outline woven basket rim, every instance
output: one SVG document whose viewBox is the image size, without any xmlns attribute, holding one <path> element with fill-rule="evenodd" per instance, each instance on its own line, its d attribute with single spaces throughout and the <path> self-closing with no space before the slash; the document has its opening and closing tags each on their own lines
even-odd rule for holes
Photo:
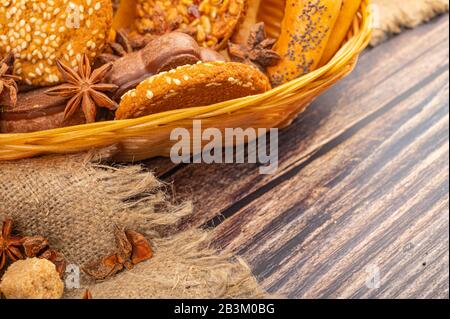
<svg viewBox="0 0 450 319">
<path fill-rule="evenodd" d="M 292 98 L 298 99 L 306 98 L 314 88 L 309 87 L 309 91 L 303 96 L 300 90 L 312 84 L 317 85 L 317 87 L 328 82 L 332 82 L 337 73 L 344 76 L 352 70 L 360 53 L 366 48 L 370 40 L 371 32 L 371 0 L 362 0 L 360 9 L 353 24 L 352 35 L 331 60 L 325 65 L 318 69 L 264 93 L 237 99 L 222 102 L 211 105 L 172 110 L 133 119 L 106 121 L 59 128 L 29 133 L 10 133 L 0 134 L 0 159 L 12 159 L 28 157 L 38 154 L 55 152 L 57 153 L 64 152 L 63 148 L 64 143 L 71 142 L 74 148 L 81 148 L 83 142 L 89 145 L 89 139 L 94 139 L 99 136 L 109 137 L 116 142 L 121 139 L 116 134 L 122 133 L 128 136 L 139 136 L 139 131 L 170 125 L 188 120 L 215 118 L 248 108 L 263 108 L 268 109 L 274 100 L 279 104 Z"/>
</svg>

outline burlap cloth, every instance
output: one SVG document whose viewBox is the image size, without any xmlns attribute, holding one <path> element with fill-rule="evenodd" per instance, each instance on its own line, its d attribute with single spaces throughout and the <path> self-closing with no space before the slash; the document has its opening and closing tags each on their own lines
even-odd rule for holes
<svg viewBox="0 0 450 319">
<path fill-rule="evenodd" d="M 52 246 L 64 254 L 68 262 L 77 266 L 106 255 L 114 251 L 113 225 L 117 224 L 143 233 L 149 238 L 155 250 L 155 257 L 129 271 L 124 272 L 104 282 L 94 284 L 83 275 L 82 288 L 89 286 L 95 298 L 255 298 L 264 296 L 249 268 L 238 258 L 225 254 L 219 254 L 208 246 L 208 231 L 196 229 L 178 232 L 174 226 L 182 217 L 192 213 L 191 203 L 172 204 L 167 197 L 164 184 L 157 180 L 152 173 L 145 171 L 139 166 L 130 166 L 115 168 L 99 165 L 98 152 L 94 157 L 90 154 L 48 157 L 0 164 L 0 222 L 7 216 L 11 216 L 15 222 L 15 228 L 19 233 L 29 235 L 42 235 L 47 238 Z M 66 297 L 80 297 L 81 290 L 67 290 Z"/>
<path fill-rule="evenodd" d="M 166 186 L 156 179 L 153 174 L 137 166 L 110 167 L 99 164 L 102 157 L 107 157 L 110 150 L 95 153 L 69 156 L 52 156 L 28 160 L 0 163 L 0 223 L 7 215 L 14 218 L 17 232 L 28 235 L 42 235 L 49 239 L 51 245 L 63 253 L 68 262 L 79 266 L 115 250 L 112 226 L 118 224 L 144 233 L 155 248 L 155 257 L 104 282 L 94 283 L 83 277 L 83 288 L 89 286 L 95 298 L 258 298 L 266 296 L 244 262 L 237 257 L 215 251 L 208 246 L 210 240 L 208 231 L 195 229 L 179 232 L 175 226 L 181 218 L 192 213 L 192 206 L 188 203 L 174 204 L 168 197 L 165 191 Z M 448 0 L 375 0 L 381 18 L 373 40 L 373 45 L 386 38 L 387 34 L 400 32 L 403 27 L 412 27 L 431 18 L 438 13 L 448 11 Z M 65 298 L 79 297 L 82 290 L 67 290 Z"/>
<path fill-rule="evenodd" d="M 388 38 L 390 35 L 399 33 L 406 28 L 412 28 L 424 22 L 428 21 L 437 15 L 449 11 L 449 0 L 372 0 L 375 7 L 377 20 L 371 43 L 373 45 L 378 44 Z"/>
</svg>

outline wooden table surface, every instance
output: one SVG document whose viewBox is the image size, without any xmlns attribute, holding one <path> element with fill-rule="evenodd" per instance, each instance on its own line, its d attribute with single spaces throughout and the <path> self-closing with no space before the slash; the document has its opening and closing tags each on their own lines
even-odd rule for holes
<svg viewBox="0 0 450 319">
<path fill-rule="evenodd" d="M 179 227 L 214 226 L 215 246 L 225 250 L 231 250 L 245 258 L 264 287 L 271 292 L 294 298 L 449 298 L 449 32 L 449 19 L 447 14 L 413 31 L 408 31 L 363 54 L 355 71 L 346 79 L 321 96 L 289 127 L 280 131 L 279 144 L 279 170 L 273 175 L 260 175 L 256 164 L 236 164 L 210 165 L 196 164 L 175 166 L 166 159 L 156 159 L 146 162 L 147 167 L 155 169 L 164 180 L 172 182 L 176 198 L 193 200 L 196 213 Z"/>
</svg>

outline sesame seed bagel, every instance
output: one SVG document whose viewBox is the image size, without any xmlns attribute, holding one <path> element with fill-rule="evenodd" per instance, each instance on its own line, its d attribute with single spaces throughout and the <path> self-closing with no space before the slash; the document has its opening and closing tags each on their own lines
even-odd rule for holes
<svg viewBox="0 0 450 319">
<path fill-rule="evenodd" d="M 64 62 L 75 67 L 79 59 L 86 53 L 92 58 L 101 53 L 106 42 L 112 21 L 112 4 L 110 0 L 53 0 L 41 1 L 19 0 L 1 0 L 0 13 L 0 57 L 10 52 L 14 53 L 16 60 L 13 73 L 20 76 L 27 85 L 42 86 L 51 85 L 60 82 L 60 75 L 56 66 L 56 60 L 60 59 Z"/>
<path fill-rule="evenodd" d="M 134 118 L 175 109 L 209 105 L 246 96 L 258 94 L 268 91 L 271 87 L 268 78 L 254 67 L 240 63 L 230 62 L 209 62 L 183 66 L 168 72 L 163 72 L 149 78 L 137 86 L 137 88 L 128 92 L 123 96 L 116 114 L 116 119 L 125 119 Z"/>
</svg>

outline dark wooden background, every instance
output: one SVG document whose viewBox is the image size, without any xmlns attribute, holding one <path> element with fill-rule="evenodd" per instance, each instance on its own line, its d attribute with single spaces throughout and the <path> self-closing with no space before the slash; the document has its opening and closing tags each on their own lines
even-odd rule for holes
<svg viewBox="0 0 450 319">
<path fill-rule="evenodd" d="M 275 175 L 259 175 L 257 165 L 247 164 L 202 165 L 198 164 L 173 166 L 168 159 L 157 159 L 146 162 L 147 167 L 156 170 L 163 179 L 173 183 L 174 197 L 194 201 L 195 214 L 180 227 L 214 226 L 217 248 L 235 251 L 245 258 L 264 287 L 271 292 L 294 298 L 449 298 L 449 50 L 449 19 L 446 15 L 412 31 L 408 31 L 375 48 L 364 52 L 354 73 L 322 96 L 288 128 L 280 132 L 279 169 Z"/>
</svg>

